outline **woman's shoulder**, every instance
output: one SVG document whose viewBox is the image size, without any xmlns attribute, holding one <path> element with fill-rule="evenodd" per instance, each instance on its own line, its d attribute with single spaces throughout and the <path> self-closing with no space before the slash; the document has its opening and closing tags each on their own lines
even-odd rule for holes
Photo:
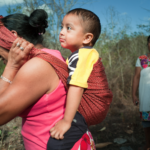
<svg viewBox="0 0 150 150">
<path fill-rule="evenodd" d="M 30 77 L 34 76 L 33 77 L 35 76 L 41 78 L 42 78 L 43 74 L 45 77 L 45 73 L 49 73 L 49 72 L 53 71 L 53 69 L 51 65 L 49 63 L 42 59 L 37 57 L 35 57 L 29 60 L 21 67 L 19 71 L 22 75 L 23 76 Z"/>
</svg>

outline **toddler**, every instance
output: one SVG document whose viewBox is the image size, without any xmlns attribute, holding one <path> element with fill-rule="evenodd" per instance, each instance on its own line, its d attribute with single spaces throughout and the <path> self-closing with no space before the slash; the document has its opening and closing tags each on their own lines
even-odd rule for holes
<svg viewBox="0 0 150 150">
<path fill-rule="evenodd" d="M 50 130 L 51 134 L 51 137 L 48 143 L 49 146 L 53 146 L 56 141 L 55 147 L 59 143 L 63 142 L 63 145 L 70 143 L 74 134 L 79 134 L 80 137 L 84 136 L 83 135 L 88 129 L 84 119 L 81 114 L 77 111 L 84 91 L 88 86 L 87 81 L 93 69 L 94 64 L 98 61 L 99 57 L 99 54 L 93 47 L 95 43 L 99 37 L 101 30 L 101 26 L 99 18 L 92 12 L 88 10 L 79 8 L 71 10 L 67 13 L 63 19 L 61 27 L 61 31 L 59 37 L 60 42 L 62 47 L 70 50 L 72 53 L 66 61 L 68 65 L 69 72 L 69 76 L 66 82 L 70 85 L 69 86 L 67 97 L 66 108 L 64 116 L 64 118 L 56 123 L 54 127 Z M 74 139 L 74 144 L 76 141 L 76 139 Z M 79 131 L 76 130 L 77 127 Z M 58 140 L 58 139 L 62 139 L 63 140 Z"/>
</svg>

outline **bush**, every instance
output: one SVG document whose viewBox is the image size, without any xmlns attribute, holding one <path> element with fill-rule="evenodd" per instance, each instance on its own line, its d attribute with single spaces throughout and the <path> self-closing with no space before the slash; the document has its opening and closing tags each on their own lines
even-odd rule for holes
<svg viewBox="0 0 150 150">
<path fill-rule="evenodd" d="M 5 66 L 3 62 L 1 60 L 0 62 L 0 75 L 3 73 Z"/>
</svg>

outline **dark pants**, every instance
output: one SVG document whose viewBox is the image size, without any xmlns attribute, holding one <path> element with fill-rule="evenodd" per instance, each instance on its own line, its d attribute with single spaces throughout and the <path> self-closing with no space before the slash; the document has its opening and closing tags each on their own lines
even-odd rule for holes
<svg viewBox="0 0 150 150">
<path fill-rule="evenodd" d="M 64 139 L 60 140 L 55 139 L 50 137 L 49 140 L 47 144 L 47 150 L 70 150 L 77 141 L 82 137 L 85 132 L 86 134 L 86 132 L 88 128 L 84 118 L 83 117 L 78 111 L 75 116 L 71 125 L 71 127 L 64 135 Z"/>
</svg>

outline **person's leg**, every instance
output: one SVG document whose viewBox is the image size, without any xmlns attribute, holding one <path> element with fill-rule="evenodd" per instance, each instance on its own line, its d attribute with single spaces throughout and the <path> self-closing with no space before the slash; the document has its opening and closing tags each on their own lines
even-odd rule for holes
<svg viewBox="0 0 150 150">
<path fill-rule="evenodd" d="M 145 134 L 146 146 L 146 150 L 149 148 L 150 148 L 150 127 L 146 127 L 148 128 L 144 128 Z"/>
<path fill-rule="evenodd" d="M 148 150 L 146 149 L 150 148 L 150 121 L 142 121 L 142 125 L 144 129 L 145 138 L 145 142 L 146 142 L 145 146 L 138 149 L 139 150 Z"/>
<path fill-rule="evenodd" d="M 47 150 L 70 150 L 77 141 L 85 134 L 88 129 L 87 125 L 82 115 L 78 112 L 77 112 L 73 120 L 71 127 L 64 135 L 64 139 L 62 140 L 58 140 L 50 137 L 48 142 L 47 145 Z"/>
</svg>

